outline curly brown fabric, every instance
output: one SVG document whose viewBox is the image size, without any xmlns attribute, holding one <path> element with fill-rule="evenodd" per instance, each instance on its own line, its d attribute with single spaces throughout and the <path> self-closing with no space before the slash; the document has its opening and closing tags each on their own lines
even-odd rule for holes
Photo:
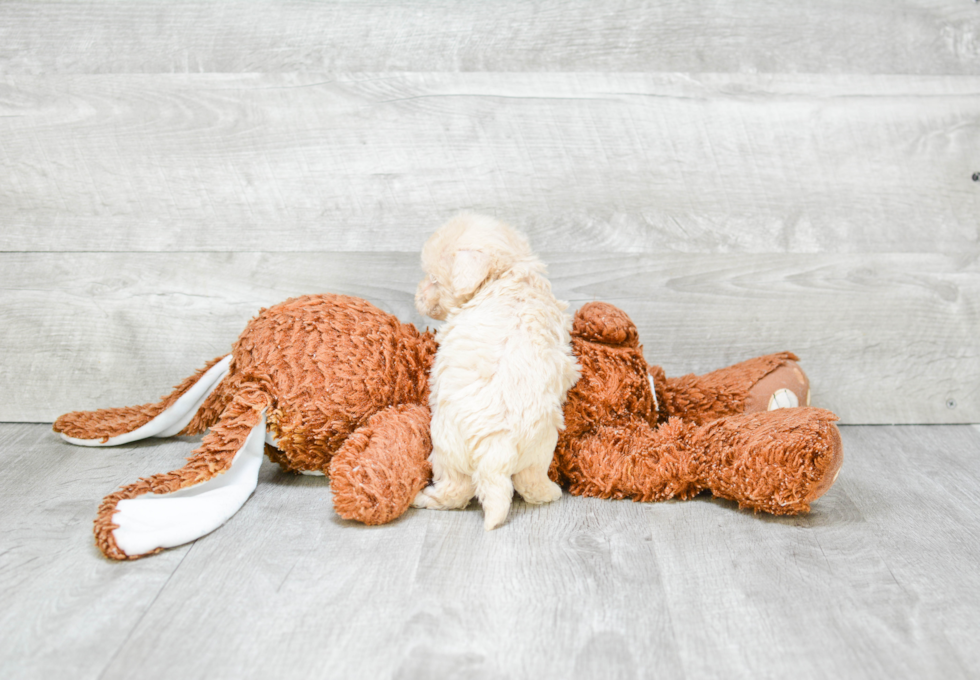
<svg viewBox="0 0 980 680">
<path fill-rule="evenodd" d="M 665 378 L 662 405 L 667 415 L 699 423 L 703 423 L 744 412 L 747 398 L 752 387 L 769 374 L 792 361 L 798 361 L 798 357 L 789 351 L 755 358 L 699 376 L 692 374 L 674 378 Z"/>
<path fill-rule="evenodd" d="M 288 471 L 329 471 L 330 460 L 346 442 L 366 455 L 377 455 L 375 476 L 366 476 L 370 468 L 336 467 L 345 478 L 336 481 L 341 491 L 348 482 L 366 498 L 392 498 L 377 508 L 362 499 L 346 501 L 343 490 L 339 495 L 343 516 L 369 523 L 390 520 L 408 508 L 405 499 L 412 488 L 420 489 L 428 478 L 428 374 L 436 349 L 432 334 L 402 323 L 363 300 L 334 294 L 293 298 L 257 314 L 234 344 L 229 372 L 180 434 L 195 434 L 212 427 L 202 444 L 179 470 L 141 480 L 107 496 L 101 505 L 95 527 L 97 543 L 106 555 L 115 559 L 129 559 L 114 543 L 112 518 L 118 501 L 148 493 L 165 493 L 197 484 L 223 472 L 245 440 L 247 422 L 259 422 L 246 406 L 260 403 L 267 412 L 268 429 L 276 439 L 278 448 L 266 447 L 270 457 Z M 161 413 L 197 381 L 213 361 L 161 402 L 140 407 L 71 413 L 59 419 L 54 429 L 82 438 L 109 437 L 136 429 Z M 398 442 L 387 458 L 377 452 Z M 381 474 L 379 465 L 392 464 L 390 475 Z M 389 415 L 373 420 L 388 408 Z M 394 478 L 404 472 L 404 481 Z"/>
<path fill-rule="evenodd" d="M 695 431 L 689 440 L 692 447 L 701 451 L 704 464 L 700 475 L 701 483 L 716 496 L 739 502 L 740 507 L 779 515 L 809 512 L 810 504 L 830 488 L 842 463 L 842 447 L 839 432 L 834 423 L 838 418 L 827 410 L 807 407 L 778 409 L 774 411 L 732 416 L 713 422 Z"/>
<path fill-rule="evenodd" d="M 263 412 L 279 448 L 265 447 L 269 457 L 290 472 L 318 470 L 330 475 L 337 514 L 369 524 L 385 523 L 401 515 L 429 478 L 428 375 L 436 350 L 434 338 L 359 299 L 334 295 L 298 297 L 259 312 L 235 343 L 228 373 L 183 431 L 186 435 L 212 429 L 183 468 L 124 487 L 104 499 L 95 525 L 96 541 L 107 557 L 132 560 L 114 544 L 112 516 L 119 501 L 148 493 L 166 493 L 197 484 L 225 471 Z M 801 408 L 743 414 L 749 393 L 773 371 L 798 371 L 791 352 L 761 357 L 698 377 L 666 378 L 661 368 L 645 363 L 636 326 L 622 310 L 605 303 L 588 303 L 576 313 L 571 340 L 583 374 L 566 399 L 565 421 L 550 472 L 553 479 L 568 486 L 572 494 L 651 501 L 691 497 L 704 490 L 755 510 L 778 514 L 802 512 L 831 486 L 843 459 L 834 414 L 819 409 Z M 157 404 L 68 414 L 57 421 L 54 429 L 82 438 L 117 436 L 143 425 L 180 397 L 214 361 Z"/>
<path fill-rule="evenodd" d="M 688 499 L 704 490 L 739 503 L 740 507 L 777 514 L 807 512 L 810 503 L 829 489 L 842 462 L 841 441 L 831 412 L 810 408 L 796 408 L 757 413 L 743 413 L 748 393 L 766 376 L 797 359 L 790 352 L 762 357 L 699 377 L 665 378 L 661 368 L 647 366 L 632 323 L 626 315 L 605 303 L 590 303 L 578 311 L 573 328 L 573 347 L 582 367 L 582 377 L 568 394 L 565 410 L 566 430 L 561 433 L 549 474 L 554 481 L 568 485 L 572 494 L 610 498 L 631 498 L 638 501 L 660 501 L 672 498 Z M 656 400 L 647 377 L 654 376 Z"/>
<path fill-rule="evenodd" d="M 207 371 L 225 357 L 221 356 L 210 361 L 202 368 L 176 386 L 173 391 L 157 402 L 137 406 L 101 409 L 94 411 L 78 411 L 65 414 L 59 417 L 53 425 L 53 431 L 78 439 L 98 439 L 105 443 L 110 438 L 131 432 L 146 424 L 172 405 L 200 379 Z"/>
<path fill-rule="evenodd" d="M 262 411 L 268 407 L 269 397 L 264 391 L 245 385 L 234 398 L 220 420 L 204 438 L 200 447 L 192 452 L 186 465 L 168 473 L 154 475 L 124 487 L 104 498 L 100 506 L 94 525 L 94 532 L 97 545 L 106 556 L 118 560 L 138 558 L 147 555 L 128 555 L 119 549 L 112 532 L 119 527 L 111 521 L 120 501 L 134 498 L 148 493 L 161 494 L 170 493 L 207 481 L 217 475 L 225 472 L 255 426 L 260 422 Z"/>
<path fill-rule="evenodd" d="M 620 347 L 639 348 L 639 338 L 638 329 L 626 313 L 611 304 L 599 302 L 591 302 L 583 306 L 576 314 L 573 320 L 573 335 L 584 341 L 601 343 Z"/>
<path fill-rule="evenodd" d="M 601 425 L 580 438 L 560 443 L 556 455 L 571 494 L 616 499 L 631 498 L 638 501 L 660 501 L 675 497 L 689 498 L 701 491 L 698 452 L 688 444 L 687 438 L 696 425 L 673 419 L 656 429 L 651 428 L 646 421 L 628 417 L 625 421 L 611 425 Z"/>
<path fill-rule="evenodd" d="M 234 379 L 226 375 L 207 398 L 182 431 L 177 434 L 181 436 L 191 436 L 201 434 L 217 422 L 221 415 L 229 405 L 235 394 L 233 390 Z"/>
<path fill-rule="evenodd" d="M 409 404 L 428 405 L 428 371 L 435 354 L 435 342 L 430 333 L 421 333 L 363 300 L 341 296 L 305 296 L 261 311 L 249 324 L 234 346 L 230 376 L 262 377 L 274 402 L 268 418 L 270 432 L 276 438 L 281 457 L 291 469 L 326 471 L 331 457 L 357 429 L 363 426 L 377 412 L 392 405 Z"/>
<path fill-rule="evenodd" d="M 365 427 L 361 428 L 350 437 L 332 459 L 329 468 L 335 511 L 344 519 L 356 520 L 371 525 L 387 523 L 400 516 L 408 509 L 413 499 L 427 484 L 432 473 L 428 457 L 432 449 L 429 428 L 431 415 L 427 406 L 417 405 L 402 405 L 389 408 L 372 416 Z"/>
</svg>

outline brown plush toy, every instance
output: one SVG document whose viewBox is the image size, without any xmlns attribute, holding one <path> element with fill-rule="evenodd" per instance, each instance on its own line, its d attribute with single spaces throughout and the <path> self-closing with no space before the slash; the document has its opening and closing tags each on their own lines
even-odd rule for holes
<svg viewBox="0 0 980 680">
<path fill-rule="evenodd" d="M 553 480 L 568 487 L 576 495 L 656 501 L 677 497 L 685 500 L 703 491 L 738 502 L 740 507 L 776 514 L 802 513 L 833 484 L 842 462 L 841 441 L 832 412 L 814 408 L 776 408 L 783 403 L 789 406 L 809 402 L 809 383 L 789 352 L 758 358 L 699 377 L 666 379 L 661 368 L 646 364 L 635 325 L 624 312 L 606 303 L 589 303 L 576 312 L 572 335 L 573 350 L 580 361 L 582 377 L 569 392 L 565 409 L 565 430 L 561 433 L 550 473 Z"/>
<path fill-rule="evenodd" d="M 228 356 L 214 360 L 157 404 L 64 414 L 53 426 L 70 443 L 91 446 L 113 446 L 153 436 L 195 435 L 210 430 L 182 468 L 128 485 L 103 499 L 95 524 L 96 543 L 105 555 L 114 559 L 132 559 L 191 541 L 217 528 L 241 507 L 254 490 L 263 453 L 289 472 L 331 475 L 335 509 L 341 517 L 380 525 L 402 514 L 429 479 L 429 440 L 428 373 L 437 348 L 433 337 L 360 299 L 332 294 L 294 298 L 261 312 L 251 320 Z"/>
<path fill-rule="evenodd" d="M 249 323 L 228 357 L 216 359 L 157 404 L 67 414 L 53 425 L 69 443 L 107 447 L 153 436 L 208 433 L 183 468 L 131 484 L 104 498 L 95 523 L 96 543 L 107 557 L 130 560 L 184 543 L 216 529 L 242 506 L 254 489 L 263 452 L 288 471 L 329 475 L 338 515 L 374 525 L 399 517 L 429 480 L 428 373 L 437 347 L 433 337 L 359 299 L 333 295 L 299 297 L 263 311 Z M 566 429 L 561 435 L 551 473 L 574 494 L 642 500 L 690 497 L 703 490 L 738 501 L 741 506 L 778 514 L 803 512 L 830 487 L 841 464 L 841 442 L 830 412 L 804 407 L 765 412 L 765 408 L 806 402 L 807 382 L 790 353 L 764 357 L 703 376 L 665 379 L 661 370 L 644 362 L 635 327 L 625 313 L 610 305 L 591 302 L 576 314 L 572 344 L 582 366 L 582 378 L 569 394 L 565 410 Z"/>
</svg>

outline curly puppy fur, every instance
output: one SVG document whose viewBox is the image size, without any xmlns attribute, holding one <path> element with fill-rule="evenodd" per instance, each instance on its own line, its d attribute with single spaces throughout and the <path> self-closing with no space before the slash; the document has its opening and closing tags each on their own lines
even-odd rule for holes
<svg viewBox="0 0 980 680">
<path fill-rule="evenodd" d="M 415 498 L 416 507 L 443 509 L 465 507 L 475 494 L 483 505 L 485 529 L 490 530 L 505 522 L 515 488 L 528 503 L 545 503 L 559 499 L 562 490 L 547 475 L 563 419 L 562 409 L 566 393 L 580 375 L 570 347 L 571 318 L 565 311 L 568 305 L 554 298 L 544 264 L 533 254 L 525 237 L 514 229 L 490 217 L 466 214 L 454 218 L 431 235 L 422 252 L 422 265 L 426 275 L 417 289 L 416 306 L 422 314 L 445 322 L 437 333 L 438 349 L 430 377 L 430 394 L 433 484 Z"/>
</svg>

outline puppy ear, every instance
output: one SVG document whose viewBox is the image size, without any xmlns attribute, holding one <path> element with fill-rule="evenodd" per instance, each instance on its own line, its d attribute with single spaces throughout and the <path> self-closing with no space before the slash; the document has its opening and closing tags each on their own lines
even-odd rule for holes
<svg viewBox="0 0 980 680">
<path fill-rule="evenodd" d="M 491 266 L 491 258 L 489 254 L 479 250 L 460 250 L 455 253 L 452 270 L 452 280 L 453 292 L 458 296 L 472 296 L 489 275 Z"/>
</svg>

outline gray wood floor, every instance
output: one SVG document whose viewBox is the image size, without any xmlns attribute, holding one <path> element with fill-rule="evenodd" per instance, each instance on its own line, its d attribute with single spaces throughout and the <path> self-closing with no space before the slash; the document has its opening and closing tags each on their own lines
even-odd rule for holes
<svg viewBox="0 0 980 680">
<path fill-rule="evenodd" d="M 102 451 L 72 447 L 57 440 L 45 424 L 0 424 L 0 678 L 322 678 L 787 678 L 977 678 L 980 670 L 980 428 L 973 426 L 842 427 L 847 460 L 836 485 L 805 518 L 770 518 L 741 513 L 730 504 L 702 497 L 690 502 L 643 504 L 565 497 L 554 505 L 534 509 L 518 504 L 505 528 L 486 534 L 477 508 L 455 512 L 413 511 L 393 525 L 371 528 L 345 523 L 334 516 L 325 480 L 285 475 L 266 462 L 256 494 L 224 527 L 191 545 L 132 563 L 110 563 L 97 553 L 89 530 L 99 499 L 121 483 L 178 465 L 193 440 L 157 440 Z"/>
</svg>

